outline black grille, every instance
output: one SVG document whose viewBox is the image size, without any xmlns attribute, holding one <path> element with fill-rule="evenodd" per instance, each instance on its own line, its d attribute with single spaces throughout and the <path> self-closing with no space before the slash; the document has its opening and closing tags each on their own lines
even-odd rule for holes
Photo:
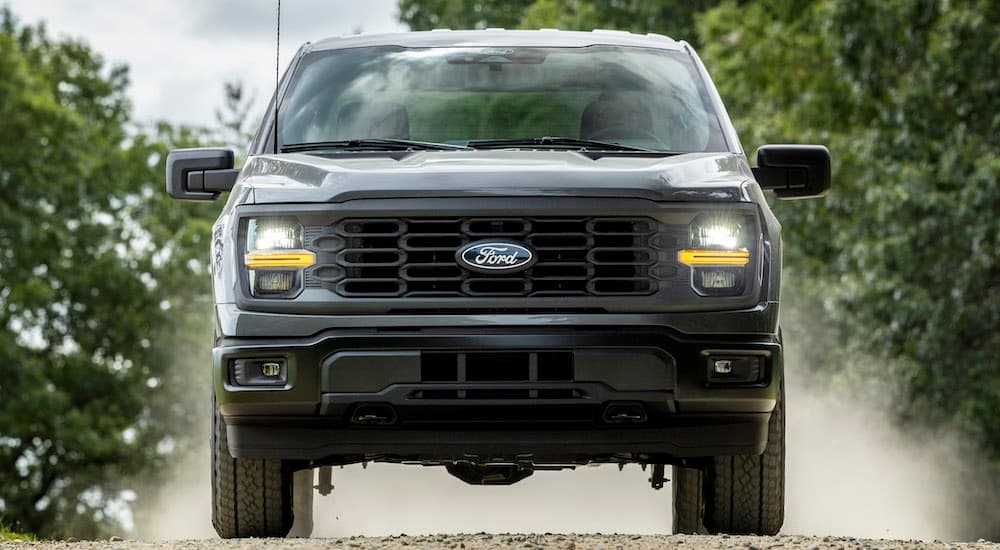
<svg viewBox="0 0 1000 550">
<path fill-rule="evenodd" d="M 658 262 L 657 250 L 649 243 L 659 229 L 658 221 L 650 218 L 600 217 L 577 218 L 559 217 L 525 218 L 511 217 L 477 218 L 345 219 L 327 228 L 312 228 L 307 233 L 318 252 L 331 252 L 329 262 L 322 262 L 307 273 L 307 284 L 326 287 L 345 297 L 496 297 L 640 296 L 654 294 L 659 288 L 658 278 L 651 273 Z M 456 260 L 456 252 L 466 244 L 490 238 L 500 238 L 527 245 L 537 253 L 538 261 L 526 271 L 501 275 L 474 273 L 462 268 Z M 334 244 L 338 251 L 332 255 Z"/>
<path fill-rule="evenodd" d="M 564 351 L 526 352 L 425 352 L 421 354 L 421 382 L 426 386 L 409 394 L 409 399 L 579 399 L 587 396 L 583 390 L 572 386 L 574 378 L 574 358 L 572 352 Z"/>
</svg>

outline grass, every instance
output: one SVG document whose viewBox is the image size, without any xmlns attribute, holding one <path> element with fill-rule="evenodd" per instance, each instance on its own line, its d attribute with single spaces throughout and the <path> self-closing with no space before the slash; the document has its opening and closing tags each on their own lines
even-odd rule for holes
<svg viewBox="0 0 1000 550">
<path fill-rule="evenodd" d="M 15 532 L 0 520 L 0 542 L 17 540 L 26 541 L 36 541 L 37 537 L 34 535 Z"/>
</svg>

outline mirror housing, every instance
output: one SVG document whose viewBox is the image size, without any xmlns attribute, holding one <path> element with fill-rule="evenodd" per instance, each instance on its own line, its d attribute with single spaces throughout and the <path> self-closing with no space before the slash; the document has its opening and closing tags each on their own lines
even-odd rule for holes
<svg viewBox="0 0 1000 550">
<path fill-rule="evenodd" d="M 783 199 L 817 198 L 825 195 L 831 186 L 831 158 L 828 149 L 821 145 L 764 145 L 757 150 L 757 167 L 753 168 L 753 174 L 762 188 L 773 190 L 777 197 Z"/>
<path fill-rule="evenodd" d="M 168 193 L 172 198 L 188 200 L 215 200 L 221 192 L 231 191 L 240 171 L 233 169 L 235 162 L 235 156 L 232 150 L 223 148 L 193 148 L 191 149 L 178 149 L 170 152 L 166 161 L 166 184 Z"/>
</svg>

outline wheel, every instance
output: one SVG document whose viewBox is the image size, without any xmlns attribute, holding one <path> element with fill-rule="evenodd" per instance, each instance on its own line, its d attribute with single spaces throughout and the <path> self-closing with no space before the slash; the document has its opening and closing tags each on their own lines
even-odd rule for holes
<svg viewBox="0 0 1000 550">
<path fill-rule="evenodd" d="M 292 502 L 292 471 L 279 460 L 238 459 L 231 456 L 228 445 L 225 424 L 213 402 L 212 468 L 213 525 L 221 538 L 269 537 L 285 537 L 293 524 Z"/>
<path fill-rule="evenodd" d="M 776 535 L 783 524 L 784 514 L 785 396 L 782 384 L 776 405 L 768 424 L 768 442 L 762 455 L 717 456 L 710 461 L 706 470 L 673 467 L 673 480 L 674 532 L 684 534 L 715 533 L 770 535 Z"/>
</svg>

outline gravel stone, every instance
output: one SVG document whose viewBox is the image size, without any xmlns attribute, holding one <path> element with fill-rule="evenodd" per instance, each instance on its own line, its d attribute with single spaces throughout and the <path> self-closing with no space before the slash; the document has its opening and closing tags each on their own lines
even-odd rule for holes
<svg viewBox="0 0 1000 550">
<path fill-rule="evenodd" d="M 851 548 L 897 550 L 1000 550 L 1000 543 L 986 541 L 968 542 L 918 541 L 910 540 L 872 540 L 849 537 L 813 537 L 794 535 L 770 537 L 740 536 L 650 535 L 619 534 L 611 535 L 579 534 L 496 534 L 476 534 L 370 537 L 356 537 L 333 539 L 271 539 L 164 541 L 150 542 L 114 540 L 98 541 L 70 541 L 13 542 L 9 545 L 34 550 L 179 550 L 189 548 L 212 550 L 279 550 L 314 550 L 334 548 L 359 548 L 365 550 L 392 550 L 402 548 L 489 550 L 497 548 L 527 548 L 569 550 L 600 550 L 620 548 L 624 550 L 657 550 L 682 545 L 689 550 L 751 549 L 756 550 L 830 550 Z"/>
</svg>

